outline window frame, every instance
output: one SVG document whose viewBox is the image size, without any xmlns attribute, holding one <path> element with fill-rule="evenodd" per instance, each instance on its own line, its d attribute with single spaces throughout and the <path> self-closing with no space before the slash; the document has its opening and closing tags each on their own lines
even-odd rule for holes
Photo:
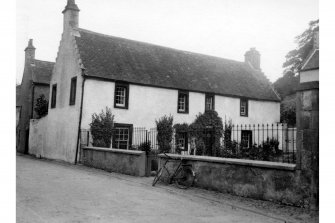
<svg viewBox="0 0 335 223">
<path fill-rule="evenodd" d="M 111 147 L 115 149 L 121 149 L 119 148 L 114 147 L 115 143 L 116 143 L 115 140 L 116 129 L 121 128 L 127 128 L 128 130 L 128 145 L 127 150 L 129 150 L 132 145 L 132 140 L 133 128 L 133 124 L 118 123 L 114 123 L 114 126 L 112 138 Z"/>
<path fill-rule="evenodd" d="M 52 86 L 52 90 L 50 107 L 52 110 L 52 108 L 56 108 L 57 96 L 57 84 L 53 84 Z"/>
<path fill-rule="evenodd" d="M 248 109 L 249 105 L 248 107 L 248 101 L 250 100 L 243 98 L 241 98 L 240 101 L 240 116 L 244 117 L 248 117 Z M 242 105 L 245 101 L 245 110 L 243 114 L 242 112 Z"/>
<path fill-rule="evenodd" d="M 247 148 L 251 148 L 252 146 L 253 141 L 252 143 L 253 138 L 252 134 L 252 130 L 241 130 L 241 143 L 243 146 L 243 136 L 247 135 L 248 137 L 248 143 Z"/>
<path fill-rule="evenodd" d="M 115 83 L 114 100 L 114 108 L 127 109 L 128 109 L 129 101 L 129 85 L 128 83 L 116 82 Z M 126 105 L 122 106 L 116 103 L 117 88 L 120 87 L 125 88 L 125 104 Z"/>
<path fill-rule="evenodd" d="M 190 113 L 189 112 L 189 93 L 188 91 L 184 91 L 178 90 L 177 106 L 177 113 L 186 114 Z M 185 109 L 184 111 L 179 109 L 179 100 L 181 96 L 185 96 Z"/>
<path fill-rule="evenodd" d="M 215 94 L 207 93 L 205 95 L 205 111 L 214 111 L 215 109 Z M 207 106 L 207 98 L 212 98 L 212 109 L 208 109 Z"/>
<path fill-rule="evenodd" d="M 75 105 L 76 99 L 76 93 L 77 81 L 77 77 L 73 77 L 71 78 L 70 87 L 70 92 L 69 105 Z"/>
</svg>

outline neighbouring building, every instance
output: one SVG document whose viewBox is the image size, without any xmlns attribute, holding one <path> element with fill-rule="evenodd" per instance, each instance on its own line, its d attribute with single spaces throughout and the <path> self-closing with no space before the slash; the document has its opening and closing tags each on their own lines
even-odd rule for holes
<svg viewBox="0 0 335 223">
<path fill-rule="evenodd" d="M 38 96 L 44 95 L 48 100 L 49 96 L 49 83 L 54 63 L 35 59 L 35 51 L 36 49 L 33 45 L 33 41 L 34 40 L 30 39 L 27 46 L 25 50 L 25 62 L 23 75 L 21 85 L 16 87 L 17 101 L 16 109 L 17 123 L 16 139 L 17 143 L 17 151 L 23 153 L 28 153 L 28 149 L 29 127 L 30 119 L 34 118 L 38 118 L 35 109 Z"/>
<path fill-rule="evenodd" d="M 165 115 L 173 115 L 175 123 L 193 122 L 197 114 L 213 109 L 224 119 L 230 119 L 235 123 L 245 124 L 262 123 L 275 123 L 280 121 L 280 99 L 261 70 L 260 65 L 260 54 L 252 47 L 245 55 L 245 61 L 242 62 L 178 50 L 141 42 L 102 34 L 79 28 L 79 9 L 74 0 L 68 0 L 63 12 L 64 18 L 64 28 L 55 65 L 50 82 L 49 112 L 45 118 L 33 121 L 31 125 L 36 131 L 31 143 L 34 147 L 34 153 L 49 158 L 75 162 L 79 146 L 79 138 L 81 129 L 88 129 L 93 113 L 97 113 L 109 106 L 115 116 L 117 137 L 113 138 L 126 148 L 131 145 L 132 127 L 143 127 L 150 128 L 155 126 L 155 120 Z"/>
</svg>

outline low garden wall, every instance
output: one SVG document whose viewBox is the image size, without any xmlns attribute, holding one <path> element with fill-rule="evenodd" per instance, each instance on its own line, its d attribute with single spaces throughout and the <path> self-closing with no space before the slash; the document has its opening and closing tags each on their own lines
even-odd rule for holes
<svg viewBox="0 0 335 223">
<path fill-rule="evenodd" d="M 301 170 L 297 170 L 295 164 L 290 164 L 262 161 L 235 159 L 198 156 L 184 156 L 173 154 L 167 154 L 171 157 L 176 160 L 182 157 L 190 164 L 192 164 L 193 168 L 196 173 L 196 178 L 194 186 L 217 191 L 234 194 L 235 195 L 257 199 L 266 200 L 297 206 L 308 207 L 310 200 L 310 194 L 308 177 L 305 176 Z M 167 165 L 169 170 L 173 171 L 177 166 L 179 162 L 169 162 Z M 159 166 L 163 165 L 166 159 L 165 155 L 159 154 Z M 163 178 L 167 175 L 163 171 Z"/>
<path fill-rule="evenodd" d="M 83 164 L 87 166 L 105 170 L 107 171 L 114 172 L 136 176 L 145 176 L 146 172 L 146 155 L 144 151 L 138 151 L 118 149 L 114 149 L 93 147 L 83 147 L 81 157 Z"/>
<path fill-rule="evenodd" d="M 44 157 L 45 140 L 47 127 L 47 117 L 44 117 L 40 119 L 31 119 L 30 122 L 29 142 L 29 149 L 28 153 L 37 157 Z"/>
</svg>

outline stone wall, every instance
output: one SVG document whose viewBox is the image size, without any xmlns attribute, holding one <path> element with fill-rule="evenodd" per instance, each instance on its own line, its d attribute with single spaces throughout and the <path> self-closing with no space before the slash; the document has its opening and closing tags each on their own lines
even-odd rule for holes
<svg viewBox="0 0 335 223">
<path fill-rule="evenodd" d="M 92 147 L 83 147 L 81 153 L 82 151 L 82 163 L 87 166 L 105 170 L 107 171 L 114 172 L 136 176 L 145 176 L 146 166 L 146 155 L 144 151 L 135 151 L 129 150 L 115 149 Z"/>
<path fill-rule="evenodd" d="M 305 176 L 309 179 L 310 182 L 309 191 L 311 191 L 310 197 L 311 201 L 310 207 L 313 209 L 319 209 L 319 95 L 318 82 L 308 82 L 300 85 L 297 94 L 297 147 L 298 151 L 297 156 L 297 167 L 303 171 Z"/>
<path fill-rule="evenodd" d="M 308 178 L 305 178 L 303 172 L 296 169 L 296 164 L 289 164 L 272 162 L 224 158 L 197 156 L 183 156 L 193 167 L 196 174 L 196 180 L 194 186 L 198 187 L 232 194 L 240 196 L 286 204 L 304 207 L 308 207 L 310 200 L 310 194 Z M 169 171 L 177 167 L 178 162 L 169 162 L 168 167 Z M 159 155 L 159 165 L 161 166 L 165 159 L 164 155 Z M 168 154 L 175 159 L 180 159 L 181 155 Z M 166 176 L 165 172 L 162 176 Z"/>
</svg>

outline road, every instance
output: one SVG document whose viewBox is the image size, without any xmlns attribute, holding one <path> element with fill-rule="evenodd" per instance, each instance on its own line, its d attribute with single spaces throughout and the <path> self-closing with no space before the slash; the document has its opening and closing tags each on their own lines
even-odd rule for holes
<svg viewBox="0 0 335 223">
<path fill-rule="evenodd" d="M 282 218 L 277 215 L 270 215 L 252 208 L 248 209 L 237 205 L 233 205 L 223 198 L 218 197 L 214 193 L 199 189 L 183 190 L 170 186 L 159 184 L 155 187 L 151 186 L 152 178 L 143 178 L 111 173 L 78 165 L 72 165 L 51 161 L 35 159 L 28 156 L 17 156 L 17 211 L 17 222 L 32 222 L 36 223 L 43 222 L 142 222 L 148 223 L 153 222 L 157 223 L 172 222 L 192 223 L 201 222 L 253 222 L 257 223 L 268 222 L 283 222 Z"/>
</svg>

